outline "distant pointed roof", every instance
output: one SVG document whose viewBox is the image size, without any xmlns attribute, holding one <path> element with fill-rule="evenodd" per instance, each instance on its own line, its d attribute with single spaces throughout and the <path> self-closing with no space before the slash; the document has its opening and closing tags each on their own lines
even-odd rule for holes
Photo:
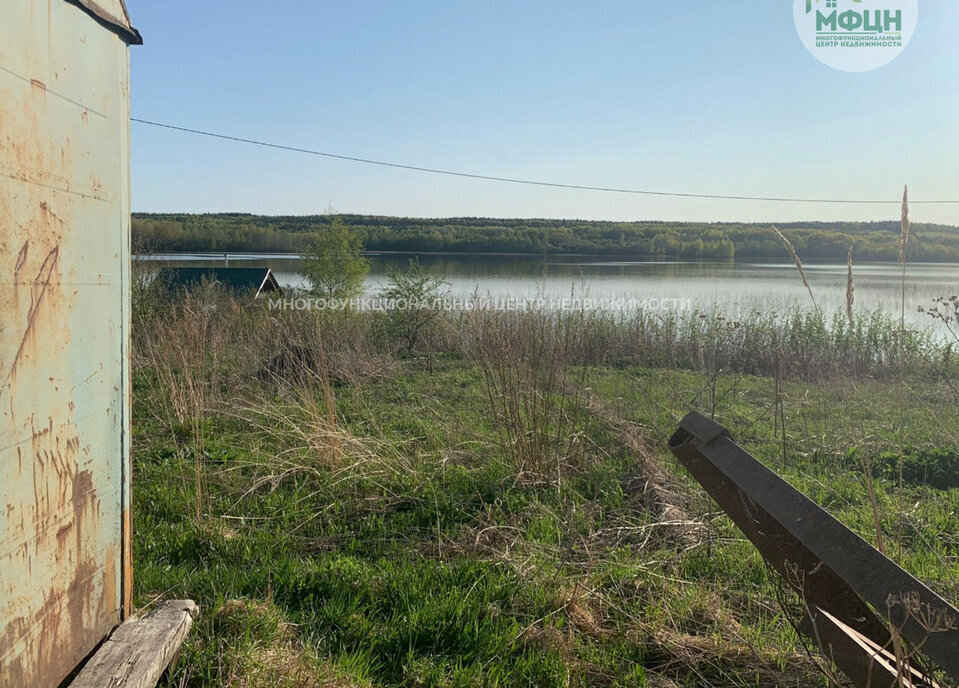
<svg viewBox="0 0 959 688">
<path fill-rule="evenodd" d="M 74 5 L 82 9 L 107 28 L 120 36 L 127 44 L 138 45 L 142 44 L 142 38 L 139 33 L 131 24 L 128 13 L 123 0 L 65 0 L 70 4 Z"/>
<path fill-rule="evenodd" d="M 167 267 L 162 269 L 159 276 L 169 287 L 189 289 L 200 285 L 204 282 L 217 283 L 230 290 L 252 292 L 258 296 L 262 293 L 278 293 L 282 295 L 282 290 L 271 270 L 267 268 L 194 267 Z"/>
</svg>

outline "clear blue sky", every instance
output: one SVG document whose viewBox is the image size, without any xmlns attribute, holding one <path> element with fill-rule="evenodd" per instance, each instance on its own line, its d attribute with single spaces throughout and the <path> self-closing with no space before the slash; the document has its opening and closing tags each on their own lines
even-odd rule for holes
<svg viewBox="0 0 959 688">
<path fill-rule="evenodd" d="M 349 155 L 475 173 L 567 183 L 706 193 L 815 197 L 897 197 L 907 182 L 915 199 L 959 198 L 959 2 L 920 0 L 919 27 L 907 50 L 888 66 L 865 74 L 843 73 L 822 65 L 805 50 L 795 33 L 790 0 L 650 2 L 484 1 L 208 2 L 128 0 L 128 9 L 146 44 L 131 49 L 133 117 Z M 207 139 L 133 123 L 133 206 L 136 211 L 236 211 L 275 214 L 318 214 L 331 206 L 340 212 L 419 216 L 559 217 L 628 220 L 656 219 L 723 220 L 896 219 L 896 207 L 795 205 L 641 197 L 507 185 L 393 170 Z M 959 206 L 914 206 L 914 220 L 959 224 Z"/>
</svg>

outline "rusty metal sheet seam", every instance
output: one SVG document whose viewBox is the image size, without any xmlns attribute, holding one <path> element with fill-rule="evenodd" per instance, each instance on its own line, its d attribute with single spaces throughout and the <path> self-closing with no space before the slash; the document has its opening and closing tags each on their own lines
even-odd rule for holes
<svg viewBox="0 0 959 688">
<path fill-rule="evenodd" d="M 107 279 L 102 281 L 62 281 L 58 283 L 58 287 L 110 287 L 116 285 Z M 9 286 L 31 286 L 35 284 L 35 280 L 27 278 L 20 280 L 12 281 L 0 280 L 0 287 Z M 77 389 L 78 385 L 70 389 Z"/>
<path fill-rule="evenodd" d="M 120 508 L 121 515 L 120 584 L 120 621 L 124 620 L 133 614 L 133 580 L 134 576 L 133 555 L 132 482 L 133 478 L 131 441 L 132 435 L 132 305 L 129 296 L 133 281 L 132 272 L 132 197 L 129 165 L 131 140 L 130 100 L 128 90 L 118 94 L 118 111 L 126 125 L 121 142 L 122 155 L 127 162 L 126 173 L 121 179 L 123 190 L 117 197 L 121 207 L 121 249 L 127 258 L 121 265 L 120 275 L 121 293 L 128 295 L 121 300 L 121 326 L 120 349 L 121 373 L 121 432 L 120 437 L 121 459 Z M 126 82 L 129 83 L 130 63 L 128 50 L 123 67 Z M 126 7 L 121 0 L 121 6 L 126 14 Z"/>
<path fill-rule="evenodd" d="M 0 448 L 0 454 L 5 453 L 31 442 L 33 438 L 31 437 L 23 437 L 22 439 L 14 443 Z M 99 415 L 98 413 L 92 413 L 74 420 L 74 421 L 78 426 L 89 420 Z M 0 387 L 0 399 L 3 399 L 3 392 L 5 388 Z"/>
<path fill-rule="evenodd" d="M 0 66 L 0 71 L 4 72 L 13 77 L 29 85 L 33 86 L 37 84 L 41 84 L 44 92 L 79 108 L 84 111 L 92 113 L 104 119 L 108 119 L 106 115 L 78 101 L 72 99 L 52 89 L 47 85 L 34 79 L 29 78 L 19 74 L 5 67 Z"/>
<path fill-rule="evenodd" d="M 55 527 L 59 527 L 75 520 L 74 513 L 65 510 L 58 512 L 47 512 L 44 517 L 33 520 L 36 527 L 35 532 L 39 535 L 45 534 Z M 4 558 L 16 551 L 16 547 L 10 547 L 18 542 L 20 534 L 16 532 L 13 537 L 8 537 L 0 543 L 0 558 Z M 93 494 L 93 492 L 87 492 L 86 494 Z"/>
<path fill-rule="evenodd" d="M 62 192 L 92 200 L 105 203 L 111 203 L 113 199 L 106 197 L 93 195 L 63 187 L 27 178 L 21 175 L 16 175 L 0 171 L 0 176 L 19 182 L 27 183 L 52 190 Z"/>
</svg>

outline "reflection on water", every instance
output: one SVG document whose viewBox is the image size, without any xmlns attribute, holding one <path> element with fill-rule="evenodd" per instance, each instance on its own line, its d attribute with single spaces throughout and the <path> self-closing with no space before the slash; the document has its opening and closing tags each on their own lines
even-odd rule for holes
<svg viewBox="0 0 959 688">
<path fill-rule="evenodd" d="M 420 255 L 420 263 L 447 279 L 451 297 L 465 299 L 476 293 L 496 299 L 534 298 L 562 299 L 574 293 L 594 301 L 688 303 L 691 308 L 707 311 L 717 310 L 733 317 L 753 311 L 770 312 L 812 304 L 792 262 L 702 262 L 655 260 L 605 260 L 584 256 L 448 255 Z M 908 264 L 906 274 L 906 315 L 913 326 L 930 327 L 930 319 L 918 313 L 919 306 L 928 306 L 935 297 L 959 294 L 959 264 Z M 897 264 L 855 264 L 854 269 L 856 310 L 882 310 L 898 317 L 902 291 L 900 269 Z M 805 265 L 806 273 L 818 303 L 828 315 L 846 310 L 846 265 Z M 229 265 L 272 268 L 281 285 L 303 287 L 306 283 L 298 273 L 299 257 L 291 254 L 229 254 Z M 372 269 L 367 279 L 367 293 L 373 294 L 386 284 L 388 271 L 404 267 L 411 256 L 400 254 L 371 254 Z M 153 257 L 172 265 L 224 265 L 224 254 L 180 254 Z"/>
</svg>

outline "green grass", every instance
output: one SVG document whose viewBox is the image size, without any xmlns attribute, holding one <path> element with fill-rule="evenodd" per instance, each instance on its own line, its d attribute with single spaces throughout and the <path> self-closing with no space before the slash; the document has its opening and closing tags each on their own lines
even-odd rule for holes
<svg viewBox="0 0 959 688">
<path fill-rule="evenodd" d="M 959 413 L 945 386 L 922 377 L 901 388 L 895 378 L 858 381 L 844 376 L 783 383 L 786 455 L 776 417 L 776 386 L 772 378 L 614 362 L 578 370 L 594 403 L 641 428 L 651 451 L 686 497 L 689 515 L 708 524 L 692 543 L 674 536 L 634 494 L 633 481 L 642 464 L 611 423 L 594 416 L 575 440 L 582 456 L 546 478 L 519 471 L 493 420 L 483 370 L 471 357 L 453 349 L 428 361 L 397 359 L 389 374 L 326 390 L 322 384 L 296 389 L 216 372 L 196 417 L 178 422 L 170 412 L 173 402 L 153 363 L 139 367 L 134 388 L 134 480 L 136 592 L 139 606 L 165 596 L 197 599 L 202 614 L 165 686 L 614 686 L 679 685 L 714 686 L 823 685 L 776 602 L 776 584 L 756 551 L 673 460 L 664 445 L 685 411 L 715 403 L 718 417 L 744 447 L 869 540 L 875 541 L 872 510 L 864 485 L 864 464 L 876 468 L 880 520 L 893 558 L 951 599 L 959 598 L 959 496 L 954 471 Z M 906 483 L 901 498 L 889 457 L 898 462 L 901 424 L 907 453 Z"/>
</svg>

